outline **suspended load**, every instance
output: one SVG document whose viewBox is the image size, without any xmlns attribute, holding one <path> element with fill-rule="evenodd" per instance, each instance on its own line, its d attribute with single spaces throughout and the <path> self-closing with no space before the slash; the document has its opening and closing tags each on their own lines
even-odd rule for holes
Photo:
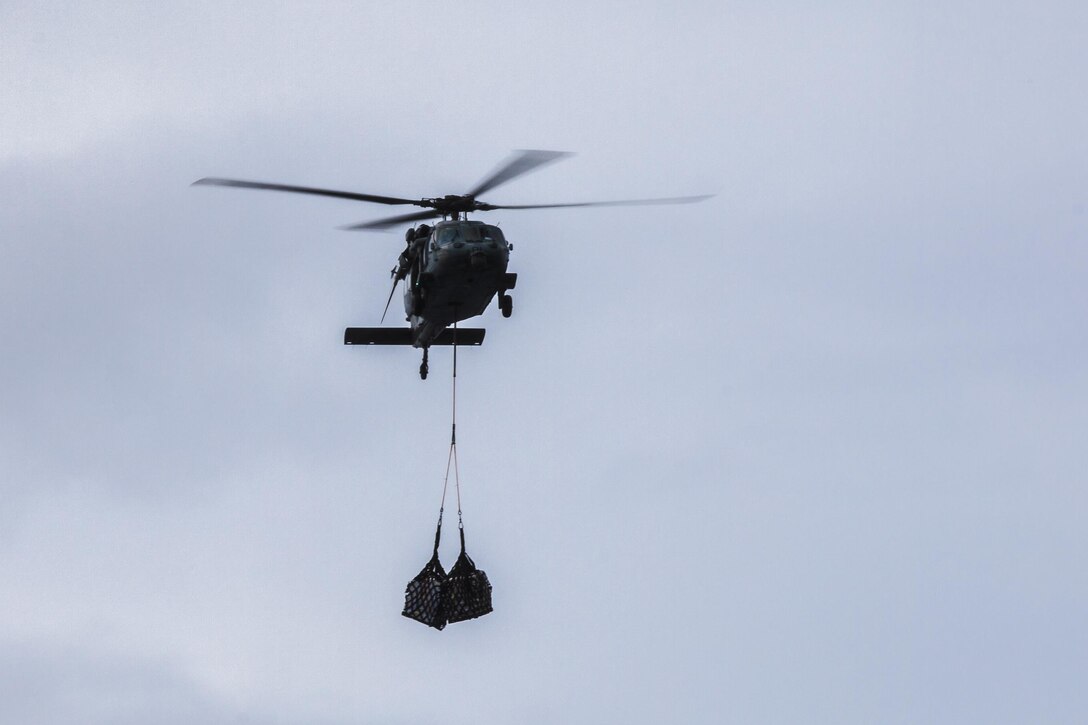
<svg viewBox="0 0 1088 725">
<path fill-rule="evenodd" d="M 403 615 L 439 630 L 446 626 L 446 598 L 445 587 L 447 575 L 439 560 L 438 549 L 441 530 L 441 518 L 436 533 L 433 555 L 417 576 L 409 582 L 406 589 Z"/>
<path fill-rule="evenodd" d="M 445 582 L 445 612 L 448 622 L 452 623 L 477 618 L 492 612 L 491 594 L 492 588 L 485 572 L 476 568 L 475 564 L 465 551 L 464 531 L 461 527 L 461 551 Z"/>
<path fill-rule="evenodd" d="M 461 553 L 448 575 L 439 560 L 438 549 L 441 531 L 441 514 L 432 557 L 418 574 L 408 583 L 405 593 L 405 604 L 402 615 L 439 630 L 443 630 L 447 623 L 453 623 L 481 617 L 493 611 L 491 597 L 492 587 L 485 572 L 477 568 L 465 550 L 463 525 L 460 529 L 461 541 Z"/>
<path fill-rule="evenodd" d="M 432 557 L 419 573 L 406 587 L 403 615 L 439 630 L 445 629 L 446 624 L 477 618 L 492 612 L 492 587 L 485 572 L 478 569 L 466 552 L 456 448 L 456 353 L 457 328 L 455 322 L 453 334 L 453 418 L 450 446 Z M 461 548 L 459 557 L 448 574 L 441 565 L 438 554 L 449 475 L 452 466 L 454 472 L 458 509 L 458 524 Z"/>
</svg>

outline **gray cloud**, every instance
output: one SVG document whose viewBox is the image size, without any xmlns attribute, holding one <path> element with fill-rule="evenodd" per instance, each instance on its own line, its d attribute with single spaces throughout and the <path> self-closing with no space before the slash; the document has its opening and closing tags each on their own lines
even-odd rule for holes
<svg viewBox="0 0 1088 725">
<path fill-rule="evenodd" d="M 5 716 L 13 721 L 38 724 L 74 722 L 99 723 L 140 723 L 144 722 L 181 723 L 276 722 L 268 719 L 248 717 L 244 712 L 231 708 L 166 662 L 142 660 L 123 655 L 111 656 L 69 645 L 53 646 L 41 643 L 6 641 L 0 651 L 0 694 L 3 698 Z"/>
<path fill-rule="evenodd" d="M 1074 90 L 1084 67 L 1084 10 L 1057 2 L 1040 9 L 745 6 L 511 8 L 493 4 L 388 6 L 188 3 L 168 11 L 136 4 L 102 10 L 27 4 L 0 10 L 0 193 L 0 494 L 0 719 L 27 722 L 725 722 L 1079 722 L 1083 715 L 1084 492 L 1088 343 L 1084 334 L 1086 100 Z M 520 275 L 512 321 L 487 311 L 488 344 L 461 357 L 459 436 L 470 552 L 495 582 L 496 613 L 436 635 L 398 616 L 404 583 L 426 559 L 448 442 L 448 355 L 435 354 L 432 380 L 418 382 L 414 351 L 343 349 L 342 327 L 378 321 L 399 237 L 346 234 L 335 227 L 381 215 L 366 204 L 187 186 L 212 174 L 420 197 L 466 190 L 512 147 L 568 148 L 581 154 L 494 192 L 495 204 L 719 192 L 701 206 L 493 214 L 515 244 L 513 267 Z"/>
</svg>

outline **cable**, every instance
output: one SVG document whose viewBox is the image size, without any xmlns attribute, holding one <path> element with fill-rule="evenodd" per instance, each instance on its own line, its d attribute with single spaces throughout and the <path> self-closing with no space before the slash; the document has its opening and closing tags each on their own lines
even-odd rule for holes
<svg viewBox="0 0 1088 725">
<path fill-rule="evenodd" d="M 464 548 L 463 525 L 459 479 L 459 469 L 456 448 L 456 422 L 457 354 L 457 324 L 456 319 L 453 324 L 453 345 L 452 403 L 451 420 L 451 438 L 450 449 L 447 461 L 447 466 L 444 478 L 443 489 L 438 522 L 440 528 L 444 512 L 444 505 L 448 488 L 448 479 L 452 462 L 455 478 L 455 489 L 457 501 L 458 522 L 462 540 L 462 548 Z"/>
</svg>

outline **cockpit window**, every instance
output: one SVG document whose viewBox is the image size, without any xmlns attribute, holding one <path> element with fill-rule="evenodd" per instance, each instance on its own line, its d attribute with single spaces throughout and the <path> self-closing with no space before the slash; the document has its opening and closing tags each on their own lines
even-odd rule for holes
<svg viewBox="0 0 1088 725">
<path fill-rule="evenodd" d="M 459 240 L 460 235 L 458 227 L 445 227 L 438 230 L 438 242 L 440 246 L 445 246 Z"/>
<path fill-rule="evenodd" d="M 494 242 L 505 243 L 504 238 L 500 229 L 496 226 L 477 224 L 462 224 L 456 226 L 440 227 L 437 232 L 437 242 L 439 246 L 445 246 L 457 242 Z"/>
</svg>

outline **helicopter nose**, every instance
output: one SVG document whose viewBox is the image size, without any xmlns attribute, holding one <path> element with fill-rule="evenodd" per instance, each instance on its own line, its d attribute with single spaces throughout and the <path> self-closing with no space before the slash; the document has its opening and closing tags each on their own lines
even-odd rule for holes
<svg viewBox="0 0 1088 725">
<path fill-rule="evenodd" d="M 484 269 L 488 266 L 489 262 L 487 253 L 481 249 L 474 249 L 470 256 L 470 263 L 473 269 L 476 270 Z"/>
</svg>

